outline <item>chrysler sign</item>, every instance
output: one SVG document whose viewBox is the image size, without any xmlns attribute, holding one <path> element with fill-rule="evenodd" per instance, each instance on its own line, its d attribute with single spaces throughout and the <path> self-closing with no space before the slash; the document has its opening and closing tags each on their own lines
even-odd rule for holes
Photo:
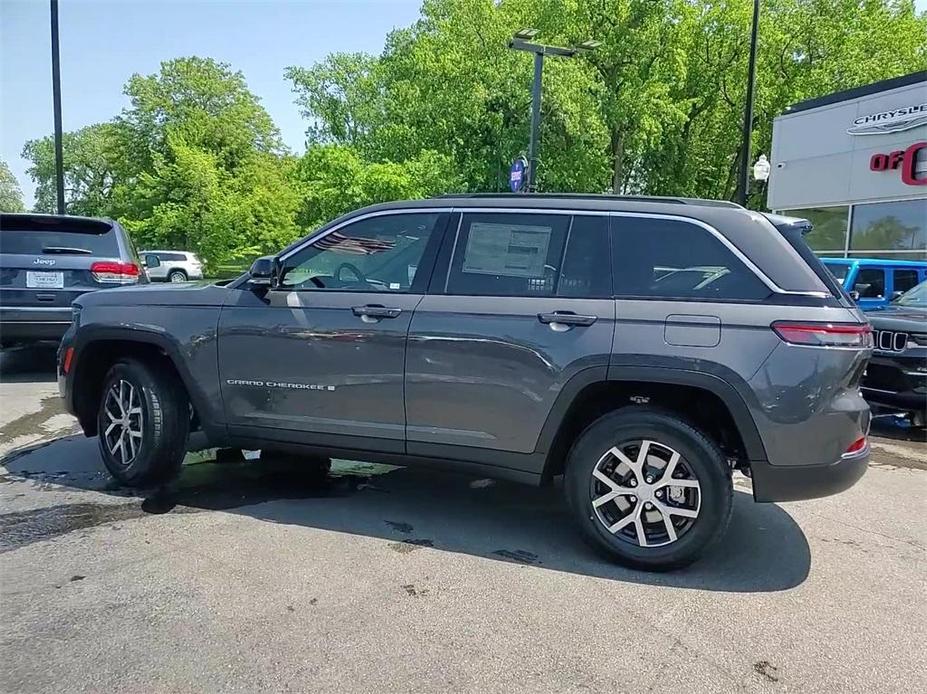
<svg viewBox="0 0 927 694">
<path fill-rule="evenodd" d="M 860 117 L 854 120 L 852 126 L 846 132 L 852 135 L 874 135 L 890 133 L 908 130 L 927 123 L 927 102 L 917 105 L 913 105 Z"/>
</svg>

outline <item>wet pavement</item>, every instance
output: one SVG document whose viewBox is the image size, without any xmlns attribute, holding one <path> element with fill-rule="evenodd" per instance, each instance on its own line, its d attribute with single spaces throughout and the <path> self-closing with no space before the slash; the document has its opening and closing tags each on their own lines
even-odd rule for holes
<svg viewBox="0 0 927 694">
<path fill-rule="evenodd" d="M 53 358 L 37 353 L 0 353 L 0 610 L 4 627 L 0 648 L 0 690 L 5 691 L 680 691 L 916 691 L 927 687 L 925 579 L 927 448 L 921 434 L 885 417 L 877 422 L 873 464 L 859 485 L 837 497 L 793 504 L 753 504 L 747 478 L 738 477 L 731 530 L 702 561 L 682 572 L 650 575 L 613 566 L 582 544 L 570 523 L 557 486 L 539 489 L 436 471 L 337 461 L 323 478 L 293 459 L 217 461 L 213 450 L 189 455 L 179 480 L 166 487 L 134 493 L 116 486 L 102 470 L 96 441 L 79 435 L 54 398 Z"/>
</svg>

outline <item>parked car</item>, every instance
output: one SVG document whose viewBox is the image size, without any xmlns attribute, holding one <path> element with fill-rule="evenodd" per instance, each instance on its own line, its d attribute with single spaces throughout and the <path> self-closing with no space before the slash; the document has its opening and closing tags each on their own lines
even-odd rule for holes
<svg viewBox="0 0 927 694">
<path fill-rule="evenodd" d="M 678 199 L 642 199 L 595 196 L 469 196 L 376 205 L 345 215 L 275 255 L 256 260 L 249 273 L 224 286 L 182 286 L 99 293 L 75 301 L 77 320 L 59 348 L 59 388 L 87 436 L 97 435 L 105 466 L 122 484 L 141 486 L 161 483 L 179 473 L 190 426 L 201 428 L 209 445 L 303 454 L 307 466 L 327 469 L 329 456 L 458 470 L 538 485 L 562 474 L 568 503 L 584 538 L 622 563 L 646 569 L 668 569 L 690 563 L 724 532 L 732 510 L 732 471 L 752 475 L 754 499 L 762 502 L 812 498 L 838 492 L 854 484 L 866 470 L 870 413 L 858 386 L 872 347 L 871 326 L 795 231 L 731 203 Z"/>
<path fill-rule="evenodd" d="M 864 311 L 887 305 L 893 300 L 927 278 L 927 261 L 914 261 L 875 259 L 823 258 L 824 263 L 856 301 Z"/>
<path fill-rule="evenodd" d="M 890 304 L 867 313 L 867 317 L 873 326 L 875 351 L 862 382 L 863 393 L 869 402 L 890 409 L 907 413 L 914 425 L 924 427 L 927 410 L 927 280 L 905 293 Z"/>
<path fill-rule="evenodd" d="M 147 282 L 129 236 L 119 224 L 111 220 L 39 214 L 0 214 L 0 345 L 5 346 L 47 340 L 57 340 L 65 333 L 72 320 L 72 301 L 84 293 L 112 286 Z"/>
<path fill-rule="evenodd" d="M 183 251 L 146 250 L 141 253 L 149 278 L 153 281 L 166 281 L 174 283 L 184 282 L 203 278 L 203 267 L 201 262 L 194 253 Z"/>
</svg>

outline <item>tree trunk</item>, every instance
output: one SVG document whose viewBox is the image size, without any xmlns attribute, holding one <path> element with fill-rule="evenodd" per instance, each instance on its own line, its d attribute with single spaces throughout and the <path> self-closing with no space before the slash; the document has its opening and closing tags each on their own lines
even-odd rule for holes
<svg viewBox="0 0 927 694">
<path fill-rule="evenodd" d="M 617 195 L 621 193 L 621 186 L 623 185 L 624 173 L 624 147 L 623 134 L 617 130 L 613 130 L 611 136 L 611 152 L 613 163 L 612 192 Z"/>
</svg>

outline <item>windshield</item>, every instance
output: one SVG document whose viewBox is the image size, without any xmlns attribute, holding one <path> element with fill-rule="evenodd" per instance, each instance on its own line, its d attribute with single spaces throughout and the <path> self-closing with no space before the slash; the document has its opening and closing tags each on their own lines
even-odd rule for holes
<svg viewBox="0 0 927 694">
<path fill-rule="evenodd" d="M 850 265 L 843 263 L 829 263 L 825 261 L 824 264 L 825 266 L 837 280 L 843 283 L 847 275 Z"/>
<path fill-rule="evenodd" d="M 909 290 L 892 303 L 897 305 L 927 308 L 927 281 L 924 281 Z"/>
</svg>

